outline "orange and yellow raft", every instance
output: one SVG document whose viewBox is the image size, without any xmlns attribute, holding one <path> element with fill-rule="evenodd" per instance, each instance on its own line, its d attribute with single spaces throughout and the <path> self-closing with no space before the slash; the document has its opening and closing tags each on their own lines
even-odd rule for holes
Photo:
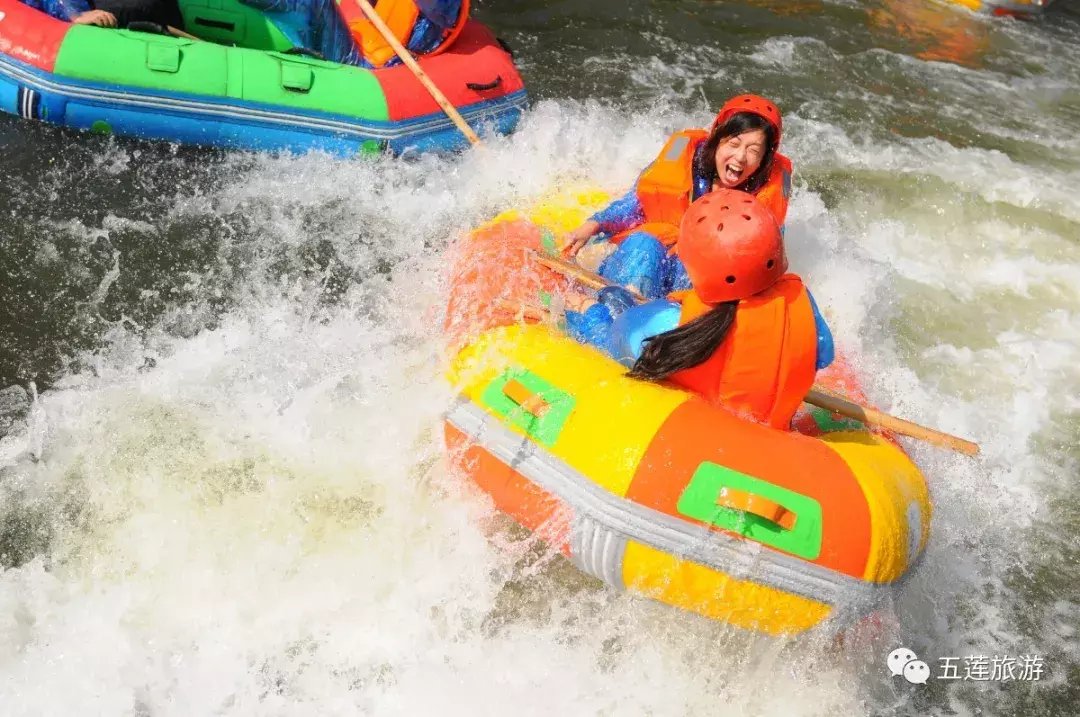
<svg viewBox="0 0 1080 717">
<path fill-rule="evenodd" d="M 498 508 L 558 548 L 584 571 L 609 584 L 740 626 L 773 634 L 800 632 L 824 622 L 841 626 L 868 611 L 900 581 L 924 548 L 932 509 L 923 475 L 895 442 L 856 423 L 841 423 L 820 409 L 798 415 L 791 433 L 750 422 L 677 388 L 625 378 L 626 368 L 590 347 L 580 345 L 526 308 L 563 291 L 565 280 L 531 261 L 529 249 L 542 248 L 545 231 L 557 234 L 575 226 L 607 197 L 600 192 L 581 192 L 545 203 L 527 215 L 504 214 L 457 243 L 446 323 L 451 355 L 448 376 L 459 395 L 446 417 L 446 439 L 451 462 L 490 495 Z M 840 370 L 827 377 L 850 395 L 855 389 Z"/>
<path fill-rule="evenodd" d="M 973 11 L 999 16 L 1010 16 L 1022 18 L 1030 18 L 1042 14 L 1054 0 L 950 0 L 954 3 L 961 5 Z"/>
</svg>

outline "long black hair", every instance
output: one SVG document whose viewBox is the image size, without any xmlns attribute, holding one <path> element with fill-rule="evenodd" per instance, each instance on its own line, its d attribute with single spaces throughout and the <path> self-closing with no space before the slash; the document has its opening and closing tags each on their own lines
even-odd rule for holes
<svg viewBox="0 0 1080 717">
<path fill-rule="evenodd" d="M 753 194 L 763 187 L 768 180 L 778 145 L 776 128 L 767 120 L 758 114 L 747 112 L 740 112 L 733 115 L 714 129 L 694 159 L 694 175 L 705 177 L 710 188 L 717 178 L 715 159 L 716 150 L 721 142 L 731 137 L 755 130 L 762 130 L 765 135 L 766 143 L 760 166 L 748 179 L 735 189 Z"/>
<path fill-rule="evenodd" d="M 725 339 L 733 323 L 738 301 L 730 301 L 718 304 L 706 313 L 679 327 L 646 339 L 644 350 L 627 375 L 634 378 L 652 381 L 660 381 L 681 370 L 694 367 L 708 359 Z"/>
</svg>

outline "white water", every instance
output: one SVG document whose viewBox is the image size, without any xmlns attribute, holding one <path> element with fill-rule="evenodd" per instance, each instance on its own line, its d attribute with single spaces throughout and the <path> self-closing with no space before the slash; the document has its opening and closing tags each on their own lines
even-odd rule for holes
<svg viewBox="0 0 1080 717">
<path fill-rule="evenodd" d="M 517 134 L 459 158 L 345 163 L 324 158 L 235 158 L 220 196 L 176 196 L 175 218 L 241 211 L 258 231 L 229 238 L 229 256 L 246 256 L 226 288 L 238 300 L 216 329 L 178 337 L 172 314 L 143 341 L 119 323 L 94 361 L 97 375 L 73 375 L 41 396 L 40 462 L 24 457 L 0 473 L 0 514 L 44 546 L 32 560 L 0 573 L 0 704 L 4 715 L 658 714 L 807 715 L 860 714 L 905 703 L 911 691 L 884 676 L 883 657 L 901 640 L 932 644 L 936 655 L 1001 652 L 1024 642 L 995 597 L 974 617 L 956 617 L 956 602 L 976 601 L 987 584 L 1002 592 L 1011 536 L 1023 537 L 1065 474 L 1032 440 L 1077 407 L 1080 287 L 1073 174 L 1045 175 L 994 151 L 899 138 L 886 147 L 818 119 L 788 116 L 786 149 L 808 173 L 876 171 L 916 177 L 916 189 L 851 194 L 832 207 L 805 186 L 798 187 L 787 230 L 793 268 L 806 276 L 837 335 L 860 367 L 872 398 L 888 410 L 982 442 L 985 458 L 975 462 L 912 442 L 911 451 L 929 477 L 937 509 L 931 546 L 878 639 L 837 645 L 757 637 L 596 585 L 493 515 L 484 498 L 445 473 L 441 457 L 440 416 L 450 397 L 439 376 L 440 255 L 447 239 L 503 209 L 535 201 L 559 185 L 591 179 L 614 190 L 626 186 L 671 129 L 707 120 L 662 107 L 634 113 L 590 103 L 541 102 Z M 268 259 L 276 247 L 328 240 L 359 280 L 330 308 L 317 301 L 326 276 L 280 280 Z M 927 181 L 956 193 L 929 210 L 903 193 L 924 196 Z M 1028 651 L 1076 650 L 1076 635 L 1062 630 Z M 1056 218 L 1033 229 L 1015 212 L 1035 205 Z M 101 163 L 123 167 L 128 150 L 112 147 Z M 1076 603 L 1063 596 L 1062 624 L 1076 617 Z M 125 216 L 85 230 L 104 236 Z M 920 322 L 943 315 L 929 336 Z M 784 49 L 765 45 L 762 62 Z"/>
</svg>

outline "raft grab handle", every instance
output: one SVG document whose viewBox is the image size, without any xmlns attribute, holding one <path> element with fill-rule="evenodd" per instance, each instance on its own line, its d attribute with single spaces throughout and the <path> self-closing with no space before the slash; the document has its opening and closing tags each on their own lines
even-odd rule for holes
<svg viewBox="0 0 1080 717">
<path fill-rule="evenodd" d="M 517 379 L 509 379 L 504 385 L 502 390 L 504 395 L 527 412 L 538 417 L 543 415 L 549 409 L 550 404 L 538 394 L 532 391 Z"/>
<path fill-rule="evenodd" d="M 754 515 L 777 525 L 786 530 L 790 530 L 794 527 L 797 515 L 780 504 L 750 492 L 725 486 L 720 491 L 715 502 L 718 506 Z"/>
<path fill-rule="evenodd" d="M 481 83 L 467 82 L 466 87 L 471 90 L 479 92 L 482 91 L 487 91 L 495 89 L 502 84 L 502 78 L 499 74 L 494 80 L 488 83 Z"/>
<path fill-rule="evenodd" d="M 313 83 L 314 76 L 311 68 L 305 64 L 290 62 L 281 62 L 281 87 L 287 91 L 305 94 L 311 90 Z"/>
</svg>

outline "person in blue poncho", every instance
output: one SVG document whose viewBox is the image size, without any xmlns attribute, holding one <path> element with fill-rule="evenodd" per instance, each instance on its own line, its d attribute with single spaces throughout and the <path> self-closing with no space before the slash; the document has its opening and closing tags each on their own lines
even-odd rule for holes
<svg viewBox="0 0 1080 717">
<path fill-rule="evenodd" d="M 798 276 L 789 273 L 781 231 L 770 212 L 749 193 L 724 188 L 697 199 L 686 212 L 678 230 L 678 249 L 690 280 L 690 288 L 637 306 L 628 291 L 615 285 L 601 290 L 595 299 L 580 296 L 565 313 L 567 331 L 577 340 L 595 346 L 631 368 L 631 377 L 652 381 L 666 380 L 700 394 L 704 399 L 784 430 L 821 369 L 827 367 L 834 359 L 833 337 L 815 302 Z"/>
<path fill-rule="evenodd" d="M 391 66 L 400 62 L 378 32 L 366 19 L 354 0 L 342 0 L 340 5 L 333 0 L 240 0 L 246 4 L 263 11 L 296 48 L 309 51 L 329 61 L 369 68 Z M 447 47 L 456 35 L 468 14 L 468 0 L 380 0 L 372 5 L 401 43 L 415 55 L 431 54 Z"/>
</svg>

